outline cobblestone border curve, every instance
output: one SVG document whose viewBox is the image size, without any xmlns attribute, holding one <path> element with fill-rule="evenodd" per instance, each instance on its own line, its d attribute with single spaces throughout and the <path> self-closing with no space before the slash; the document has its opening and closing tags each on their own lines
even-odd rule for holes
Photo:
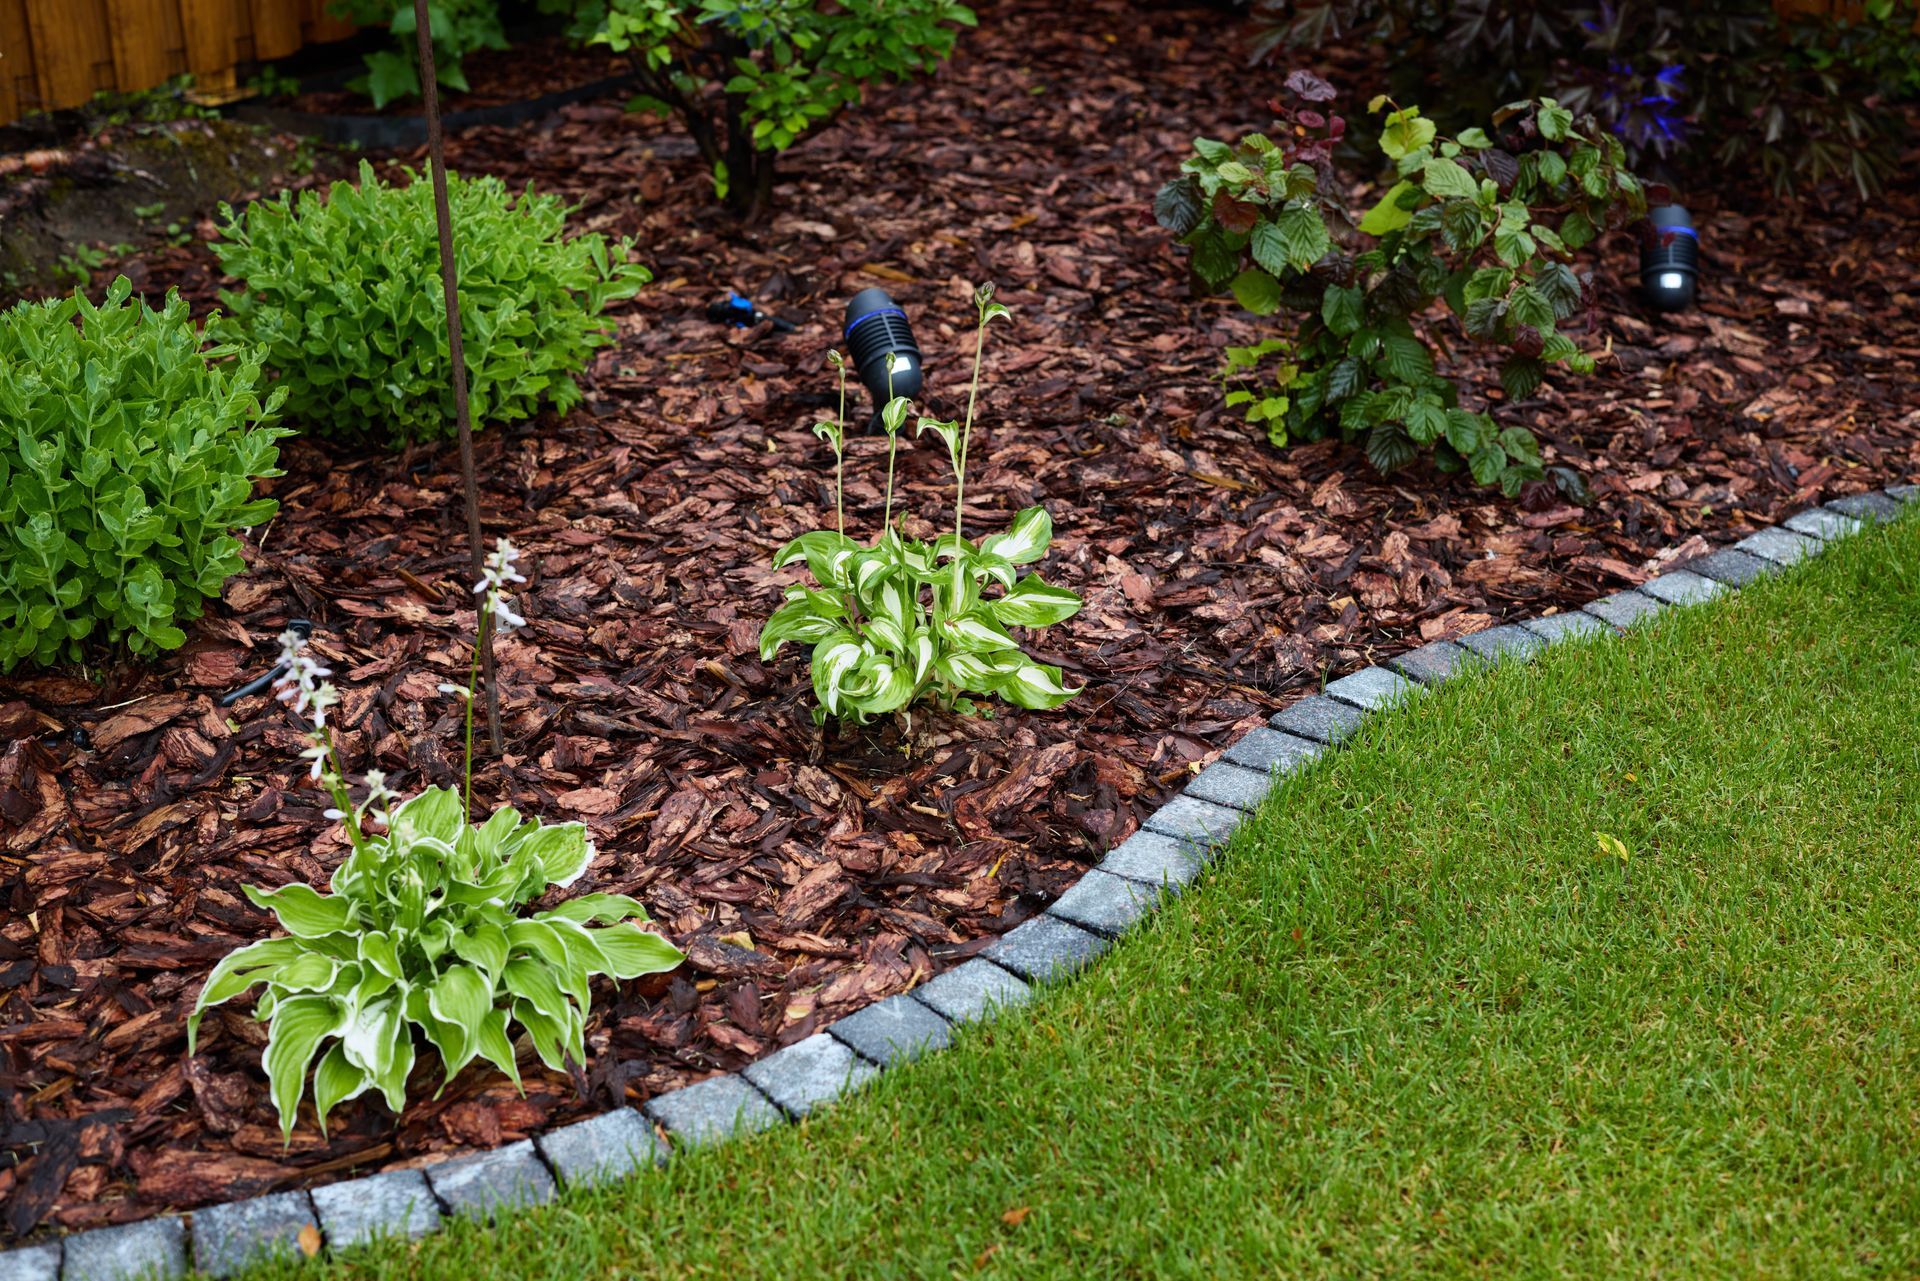
<svg viewBox="0 0 1920 1281">
<path fill-rule="evenodd" d="M 1620 632 L 1664 611 L 1703 602 L 1817 553 L 1827 544 L 1920 503 L 1920 485 L 1901 485 L 1815 507 L 1640 585 L 1572 611 L 1499 626 L 1455 641 L 1441 640 L 1331 682 L 1235 742 L 1042 914 L 1023 923 L 971 959 L 909 993 L 889 997 L 734 1073 L 705 1080 L 650 1100 L 640 1109 L 620 1108 L 496 1149 L 417 1169 L 394 1170 L 302 1191 L 280 1192 L 73 1235 L 0 1253 L 0 1281 L 170 1281 L 194 1270 L 216 1277 L 231 1277 L 276 1251 L 297 1251 L 303 1233 L 336 1251 L 381 1236 L 419 1236 L 456 1217 L 480 1218 L 553 1199 L 563 1187 L 593 1186 L 639 1175 L 665 1164 L 676 1147 L 695 1148 L 798 1120 L 880 1075 L 949 1045 L 955 1030 L 1028 1002 L 1037 987 L 1065 979 L 1101 955 L 1129 928 L 1197 880 L 1222 843 L 1282 778 L 1336 747 L 1359 727 L 1363 717 L 1478 664 L 1505 658 L 1523 662 L 1568 637 Z"/>
</svg>

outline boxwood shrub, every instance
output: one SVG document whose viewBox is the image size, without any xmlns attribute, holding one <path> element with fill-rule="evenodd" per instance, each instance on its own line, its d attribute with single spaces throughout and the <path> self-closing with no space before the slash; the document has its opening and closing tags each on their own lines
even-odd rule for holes
<svg viewBox="0 0 1920 1281">
<path fill-rule="evenodd" d="M 85 643 L 103 636 L 141 655 L 183 644 L 181 622 L 193 619 L 243 563 L 233 529 L 258 525 L 275 513 L 275 502 L 253 496 L 256 479 L 278 475 L 276 440 L 286 432 L 269 425 L 281 394 L 261 401 L 262 371 L 258 354 L 205 345 L 182 299 L 171 293 L 160 311 L 131 298 L 131 284 L 122 276 L 97 307 L 78 291 L 67 299 L 18 304 L 0 315 L 0 669 L 83 657 Z"/>
<path fill-rule="evenodd" d="M 363 161 L 358 186 L 338 181 L 324 200 L 313 191 L 252 203 L 241 216 L 222 206 L 224 225 L 213 252 L 243 287 L 220 295 L 228 313 L 216 328 L 221 337 L 257 345 L 287 396 L 287 414 L 302 427 L 351 442 L 372 441 L 395 447 L 454 435 L 454 412 L 431 183 L 422 178 L 399 186 L 383 183 Z M 474 427 L 528 418 L 545 402 L 564 412 L 581 398 L 575 378 L 594 349 L 612 341 L 599 319 L 608 302 L 632 296 L 650 276 L 644 268 L 626 261 L 631 241 L 611 245 L 597 233 L 565 239 L 566 207 L 556 198 L 527 191 L 516 197 L 497 178 L 450 178 L 465 354 Z"/>
</svg>

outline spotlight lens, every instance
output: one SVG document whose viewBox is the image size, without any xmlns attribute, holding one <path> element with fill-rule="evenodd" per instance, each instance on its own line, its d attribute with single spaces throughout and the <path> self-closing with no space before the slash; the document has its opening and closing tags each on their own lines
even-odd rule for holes
<svg viewBox="0 0 1920 1281">
<path fill-rule="evenodd" d="M 1685 279 L 1683 273 L 1673 272 L 1665 272 L 1660 275 L 1658 283 L 1661 289 L 1678 290 L 1684 287 Z"/>
</svg>

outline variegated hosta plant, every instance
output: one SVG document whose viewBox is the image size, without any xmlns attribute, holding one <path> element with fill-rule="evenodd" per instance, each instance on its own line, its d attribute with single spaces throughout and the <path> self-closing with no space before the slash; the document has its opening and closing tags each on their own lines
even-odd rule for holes
<svg viewBox="0 0 1920 1281">
<path fill-rule="evenodd" d="M 988 284 L 977 290 L 976 356 L 965 424 L 921 417 L 915 434 L 933 431 L 945 442 L 956 474 L 955 529 L 930 543 L 907 538 L 891 522 L 894 448 L 910 407 L 906 398 L 893 398 L 882 411 L 882 423 L 889 437 L 887 497 L 881 537 L 872 547 L 861 546 L 840 528 L 803 533 L 775 554 L 776 569 L 804 560 L 814 581 L 787 587 L 784 603 L 763 628 L 759 648 L 764 662 L 790 641 L 809 645 L 816 722 L 831 716 L 861 721 L 929 699 L 966 714 L 984 710 L 974 700 L 995 695 L 1017 706 L 1034 709 L 1056 708 L 1080 691 L 1066 686 L 1059 668 L 1034 661 L 1007 628 L 1038 628 L 1066 620 L 1083 607 L 1080 596 L 1018 569 L 1043 557 L 1052 539 L 1051 519 L 1038 505 L 1019 512 L 1008 530 L 975 543 L 964 536 L 961 524 L 966 464 L 986 328 L 992 319 L 1008 314 Z M 845 370 L 837 352 L 829 357 L 842 370 L 840 421 L 814 427 L 836 454 L 836 510 L 844 512 L 839 480 L 844 449 Z"/>
<path fill-rule="evenodd" d="M 514 1037 L 516 1024 L 544 1064 L 559 1072 L 585 1060 L 584 1029 L 594 974 L 626 979 L 672 969 L 685 958 L 668 940 L 639 928 L 648 918 L 640 902 L 624 896 L 590 892 L 531 915 L 523 910 L 551 887 L 569 887 L 586 871 L 594 852 L 580 823 L 544 824 L 504 807 L 478 827 L 470 822 L 473 684 L 441 687 L 466 698 L 468 726 L 467 793 L 432 786 L 403 804 L 378 772 L 368 772 L 366 799 L 354 802 L 335 754 L 326 715 L 339 698 L 301 636 L 291 631 L 283 636 L 278 696 L 311 719 L 310 774 L 331 792 L 353 850 L 331 877 L 327 895 L 299 882 L 274 890 L 243 887 L 250 901 L 273 912 L 286 934 L 229 953 L 207 978 L 189 1021 L 189 1054 L 196 1049 L 199 1024 L 206 1011 L 263 984 L 255 1016 L 271 1024 L 263 1064 L 284 1135 L 291 1137 L 310 1069 L 318 1124 L 339 1104 L 374 1089 L 399 1114 L 416 1057 L 415 1028 L 439 1053 L 448 1083 L 475 1058 L 487 1061 L 519 1083 Z M 478 586 L 481 627 L 498 631 L 520 625 L 505 586 L 525 581 L 513 568 L 518 553 L 503 539 Z"/>
</svg>

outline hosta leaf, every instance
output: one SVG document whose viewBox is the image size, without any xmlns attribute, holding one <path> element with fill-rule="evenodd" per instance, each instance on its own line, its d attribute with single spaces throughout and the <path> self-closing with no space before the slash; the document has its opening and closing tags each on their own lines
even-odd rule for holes
<svg viewBox="0 0 1920 1281">
<path fill-rule="evenodd" d="M 521 1087 L 516 1058 L 507 1030 L 508 1012 L 500 1007 L 490 1011 L 483 1019 L 476 1032 L 475 1039 L 476 1053 L 511 1078 L 517 1090 Z"/>
<path fill-rule="evenodd" d="M 493 1007 L 494 988 L 490 978 L 471 966 L 457 965 L 448 968 L 427 990 L 429 1007 L 434 1017 L 462 1031 L 462 1045 L 451 1052 L 443 1045 L 442 1050 L 447 1059 L 444 1070 L 449 1079 L 458 1073 L 477 1052 L 473 1034 Z"/>
<path fill-rule="evenodd" d="M 955 651 L 963 653 L 984 653 L 1017 648 L 1017 643 L 994 618 L 979 612 L 945 620 L 942 625 L 945 641 Z"/>
<path fill-rule="evenodd" d="M 348 1060 L 341 1045 L 336 1042 L 323 1056 L 315 1071 L 313 1088 L 317 1118 L 322 1135 L 326 1134 L 326 1118 L 334 1107 L 359 1096 L 373 1085 L 372 1078 Z"/>
<path fill-rule="evenodd" d="M 665 972 L 677 968 L 685 958 L 683 952 L 662 936 L 643 930 L 628 921 L 592 931 L 593 939 L 607 959 L 608 967 L 605 972 L 618 979 L 626 980 L 648 974 Z"/>
<path fill-rule="evenodd" d="M 1060 706 L 1079 693 L 1079 689 L 1069 689 L 1064 685 L 1060 668 L 1028 661 L 998 682 L 997 690 L 1007 701 L 1024 708 L 1039 710 Z"/>
<path fill-rule="evenodd" d="M 448 788 L 430 787 L 392 810 L 390 826 L 393 841 L 404 847 L 420 836 L 432 837 L 451 846 L 468 826 L 460 794 Z"/>
<path fill-rule="evenodd" d="M 627 920 L 646 921 L 650 919 L 642 903 L 636 899 L 623 895 L 595 892 L 577 896 L 541 915 L 588 925 Z"/>
<path fill-rule="evenodd" d="M 773 564 L 776 569 L 784 568 L 795 560 L 804 558 L 815 580 L 824 587 L 844 589 L 852 585 L 848 576 L 848 561 L 861 548 L 851 539 L 831 530 L 815 530 L 802 535 L 789 542 L 776 552 Z"/>
<path fill-rule="evenodd" d="M 1063 621 L 1077 613 L 1083 606 L 1082 598 L 1070 590 L 1048 585 L 1036 575 L 1029 575 L 1018 582 L 1012 590 L 991 603 L 989 607 L 995 619 L 1008 626 L 1042 627 Z"/>
<path fill-rule="evenodd" d="M 343 897 L 322 895 L 303 883 L 293 882 L 277 890 L 263 891 L 251 886 L 242 887 L 244 893 L 255 905 L 272 911 L 282 927 L 297 938 L 317 938 L 347 929 L 353 922 L 351 902 Z"/>
<path fill-rule="evenodd" d="M 1019 512 L 1006 532 L 989 536 L 981 542 L 981 551 L 1015 565 L 1031 563 L 1044 555 L 1052 539 L 1052 524 L 1050 516 L 1043 507 L 1033 506 Z"/>
<path fill-rule="evenodd" d="M 555 974 L 553 967 L 543 960 L 520 957 L 509 962 L 503 977 L 508 991 L 549 1019 L 564 1025 L 570 1004 Z"/>
<path fill-rule="evenodd" d="M 533 1047 L 544 1064 L 554 1071 L 564 1073 L 568 1071 L 572 1038 L 571 1020 L 564 1011 L 558 1018 L 550 1015 L 529 1000 L 522 999 L 514 1002 L 512 1018 L 524 1028 Z"/>
<path fill-rule="evenodd" d="M 273 1011 L 268 1040 L 261 1061 L 269 1082 L 270 1097 L 280 1121 L 283 1137 L 290 1137 L 297 1120 L 298 1104 L 304 1092 L 307 1072 L 322 1041 L 340 1030 L 341 1022 L 339 1007 L 331 998 L 319 996 L 295 996 L 278 1002 Z"/>
<path fill-rule="evenodd" d="M 548 885 L 564 888 L 574 883 L 585 871 L 593 856 L 593 848 L 583 824 L 576 822 L 543 825 L 528 837 L 516 853 L 517 857 L 529 857 L 536 861 L 544 876 L 543 888 Z"/>
<path fill-rule="evenodd" d="M 233 951 L 219 961 L 205 982 L 188 1021 L 189 1054 L 194 1053 L 199 1021 L 206 1009 L 224 1002 L 261 982 L 270 981 L 279 967 L 305 954 L 307 949 L 296 938 L 276 938 L 257 942 Z"/>
<path fill-rule="evenodd" d="M 759 640 L 761 661 L 770 661 L 782 645 L 790 641 L 805 644 L 815 644 L 831 635 L 845 625 L 845 612 L 843 607 L 830 613 L 822 611 L 814 593 L 804 597 L 790 601 L 773 614 L 763 628 Z"/>
</svg>

